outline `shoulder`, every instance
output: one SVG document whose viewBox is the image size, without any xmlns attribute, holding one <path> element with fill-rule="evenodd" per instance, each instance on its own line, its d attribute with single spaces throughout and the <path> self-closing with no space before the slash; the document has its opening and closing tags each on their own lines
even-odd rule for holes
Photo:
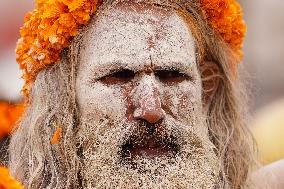
<svg viewBox="0 0 284 189">
<path fill-rule="evenodd" d="M 283 189 L 284 187 L 284 159 L 282 160 L 281 160 L 263 167 L 256 171 L 252 176 L 252 180 L 258 189 Z"/>
</svg>

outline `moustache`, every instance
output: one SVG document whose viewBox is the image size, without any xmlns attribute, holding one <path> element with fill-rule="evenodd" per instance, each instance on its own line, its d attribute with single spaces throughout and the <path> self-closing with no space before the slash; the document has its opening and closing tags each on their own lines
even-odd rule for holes
<svg viewBox="0 0 284 189">
<path fill-rule="evenodd" d="M 154 124 L 152 124 L 143 120 L 138 120 L 134 122 L 128 132 L 124 137 L 124 139 L 120 149 L 119 154 L 124 160 L 131 160 L 134 158 L 141 156 L 153 156 L 155 157 L 164 155 L 173 157 L 177 155 L 182 154 L 185 150 L 192 149 L 203 149 L 203 145 L 202 140 L 198 135 L 194 133 L 194 125 L 185 125 L 178 121 L 168 116 Z"/>
<path fill-rule="evenodd" d="M 112 156 L 118 155 L 123 161 L 130 161 L 134 158 L 146 155 L 155 157 L 164 155 L 173 157 L 176 156 L 186 158 L 198 151 L 199 154 L 204 152 L 207 145 L 208 147 L 208 141 L 205 140 L 196 133 L 195 127 L 199 126 L 193 121 L 191 125 L 183 123 L 167 114 L 164 119 L 154 124 L 152 124 L 143 120 L 136 120 L 132 121 L 126 120 L 121 121 L 113 120 L 109 118 L 101 119 L 99 123 L 95 124 L 91 121 L 82 122 L 81 131 L 77 133 L 77 144 L 80 154 L 78 155 L 86 158 L 95 151 L 99 151 Z"/>
</svg>

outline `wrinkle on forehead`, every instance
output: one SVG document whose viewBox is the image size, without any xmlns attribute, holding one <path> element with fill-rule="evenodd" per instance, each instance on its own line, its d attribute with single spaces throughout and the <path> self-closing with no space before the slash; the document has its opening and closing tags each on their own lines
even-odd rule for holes
<svg viewBox="0 0 284 189">
<path fill-rule="evenodd" d="M 185 72 L 190 71 L 196 66 L 196 50 L 193 36 L 184 20 L 178 14 L 173 11 L 159 7 L 147 5 L 143 7 L 131 5 L 128 6 L 118 6 L 105 9 L 97 15 L 83 32 L 83 39 L 80 57 L 80 63 L 83 66 L 88 66 L 90 71 L 93 72 L 95 77 L 100 77 L 108 71 L 120 68 L 127 68 L 134 71 L 138 71 L 150 65 L 155 68 L 168 67 L 177 67 Z"/>
</svg>

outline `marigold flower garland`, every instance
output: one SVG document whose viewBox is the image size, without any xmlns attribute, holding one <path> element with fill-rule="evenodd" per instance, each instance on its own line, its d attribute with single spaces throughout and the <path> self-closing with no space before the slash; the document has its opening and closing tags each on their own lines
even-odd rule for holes
<svg viewBox="0 0 284 189">
<path fill-rule="evenodd" d="M 24 110 L 24 105 L 22 104 L 16 105 L 10 104 L 6 102 L 0 102 L 0 141 L 1 139 L 1 138 L 6 136 L 10 134 L 13 131 L 15 123 L 17 122 L 19 118 L 22 114 Z"/>
<path fill-rule="evenodd" d="M 96 11 L 97 5 L 99 0 L 36 0 L 36 9 L 33 11 L 27 14 L 24 20 L 24 25 L 20 30 L 21 37 L 18 42 L 16 50 L 17 57 L 20 67 L 23 71 L 23 77 L 26 83 L 23 89 L 24 94 L 28 96 L 29 89 L 38 72 L 45 68 L 47 66 L 54 63 L 60 59 L 60 54 L 62 50 L 69 45 L 70 39 L 76 35 L 80 26 L 87 24 L 90 19 L 90 16 Z"/>
<path fill-rule="evenodd" d="M 246 27 L 245 23 L 243 19 L 243 15 L 241 7 L 239 3 L 235 0 L 201 0 L 201 5 L 203 12 L 214 31 L 221 35 L 225 42 L 228 43 L 241 59 L 242 55 L 242 47 L 246 32 Z"/>
<path fill-rule="evenodd" d="M 7 169 L 4 167 L 0 167 L 0 189 L 23 189 L 23 186 L 10 175 L 8 169 Z"/>
<path fill-rule="evenodd" d="M 47 66 L 52 64 L 59 60 L 61 51 L 70 44 L 70 39 L 76 35 L 80 26 L 87 24 L 91 17 L 95 12 L 101 0 L 36 0 L 36 9 L 27 14 L 20 32 L 21 36 L 18 42 L 16 50 L 17 57 L 20 67 L 23 71 L 23 76 L 25 83 L 23 90 L 24 94 L 28 96 L 30 88 L 35 78 L 39 72 Z M 220 34 L 224 40 L 226 42 L 241 56 L 241 50 L 246 28 L 242 16 L 241 6 L 235 0 L 200 0 L 202 10 L 209 23 L 216 33 Z"/>
</svg>

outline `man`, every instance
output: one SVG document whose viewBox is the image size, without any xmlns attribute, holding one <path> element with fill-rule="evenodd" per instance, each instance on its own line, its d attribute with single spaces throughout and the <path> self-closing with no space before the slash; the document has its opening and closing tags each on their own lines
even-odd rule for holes
<svg viewBox="0 0 284 189">
<path fill-rule="evenodd" d="M 239 60 L 239 43 L 230 42 L 221 36 L 217 29 L 212 29 L 203 13 L 206 7 L 195 1 L 104 1 L 86 27 L 82 27 L 69 46 L 65 44 L 64 36 L 59 34 L 77 33 L 70 29 L 67 33 L 66 25 L 75 30 L 76 25 L 71 25 L 74 18 L 67 15 L 66 10 L 76 10 L 77 2 L 53 1 L 48 2 L 38 1 L 38 7 L 45 7 L 42 16 L 39 9 L 29 16 L 21 34 L 29 37 L 21 39 L 17 50 L 19 63 L 24 70 L 24 77 L 27 83 L 25 89 L 29 104 L 19 128 L 12 138 L 10 148 L 10 169 L 13 175 L 28 188 L 246 188 L 250 188 L 249 175 L 254 162 L 252 138 L 247 129 L 244 117 L 244 107 L 235 68 Z M 53 21 L 57 32 L 41 30 L 45 25 L 34 27 L 31 23 L 41 23 L 48 24 Z M 51 65 L 52 59 L 56 60 L 59 46 L 68 47 L 62 53 L 59 62 Z M 58 22 L 50 19 L 46 22 L 46 17 L 59 14 L 64 15 Z M 24 31 L 28 28 L 32 28 L 31 33 Z M 236 8 L 233 3 L 229 8 Z M 239 37 L 237 41 L 243 42 Z"/>
</svg>

